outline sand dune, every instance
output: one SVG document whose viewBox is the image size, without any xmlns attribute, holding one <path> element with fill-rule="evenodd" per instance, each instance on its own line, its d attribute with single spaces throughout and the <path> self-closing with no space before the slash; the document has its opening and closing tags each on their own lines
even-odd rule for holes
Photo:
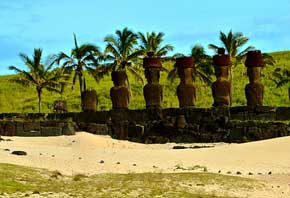
<svg viewBox="0 0 290 198">
<path fill-rule="evenodd" d="M 255 174 L 273 172 L 271 173 L 282 174 L 290 173 L 290 137 L 286 137 L 256 142 L 241 144 L 215 144 L 214 148 L 192 149 L 187 149 L 175 150 L 171 148 L 176 144 L 165 144 L 147 145 L 111 139 L 109 136 L 98 136 L 79 131 L 76 136 L 44 137 L 2 137 L 5 139 L 10 139 L 13 141 L 0 141 L 0 163 L 10 163 L 50 169 L 51 170 L 58 170 L 66 174 L 84 173 L 86 174 L 109 173 L 146 172 L 152 172 L 156 171 L 165 172 L 175 172 L 175 166 L 189 168 L 198 165 L 207 167 L 208 171 L 213 172 L 221 171 L 223 173 L 230 171 L 233 173 L 239 171 L 243 174 L 250 172 Z M 23 150 L 27 152 L 28 156 L 15 156 L 10 153 L 14 150 Z M 99 163 L 102 159 L 105 163 Z M 8 149 L 11 151 L 4 151 Z"/>
<path fill-rule="evenodd" d="M 196 170 L 197 165 L 201 167 L 206 167 L 208 172 L 220 172 L 227 175 L 230 171 L 234 176 L 239 171 L 244 176 L 266 181 L 268 190 L 250 193 L 251 197 L 278 197 L 290 197 L 290 137 L 277 138 L 263 141 L 240 144 L 227 144 L 223 143 L 209 144 L 182 144 L 186 146 L 201 145 L 209 145 L 215 147 L 198 149 L 172 149 L 176 144 L 172 143 L 168 144 L 161 144 L 147 145 L 125 141 L 115 140 L 108 136 L 98 136 L 83 132 L 79 132 L 74 136 L 44 137 L 1 137 L 5 139 L 10 139 L 13 141 L 0 141 L 0 163 L 8 163 L 48 169 L 51 170 L 57 170 L 66 175 L 72 175 L 80 173 L 89 175 L 101 173 L 116 173 L 165 172 L 202 171 L 203 169 Z M 27 156 L 20 156 L 12 155 L 11 152 L 17 150 L 27 151 Z M 239 194 L 245 196 L 245 191 Z M 249 177 L 249 171 L 253 174 Z"/>
</svg>

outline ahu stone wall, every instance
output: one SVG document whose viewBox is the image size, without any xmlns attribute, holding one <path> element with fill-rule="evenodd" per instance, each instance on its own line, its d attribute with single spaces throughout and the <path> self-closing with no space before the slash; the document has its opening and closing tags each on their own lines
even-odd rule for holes
<svg viewBox="0 0 290 198">
<path fill-rule="evenodd" d="M 259 106 L 254 108 L 242 107 L 189 108 L 171 108 L 167 109 L 151 108 L 140 110 L 116 109 L 109 111 L 88 112 L 74 113 L 26 114 L 0 114 L 0 135 L 13 136 L 45 136 L 72 135 L 77 131 L 86 131 L 94 134 L 103 135 L 108 135 L 118 139 L 126 139 L 139 142 L 148 143 L 183 142 L 245 142 L 272 138 L 286 136 L 290 135 L 290 107 L 273 107 Z"/>
</svg>

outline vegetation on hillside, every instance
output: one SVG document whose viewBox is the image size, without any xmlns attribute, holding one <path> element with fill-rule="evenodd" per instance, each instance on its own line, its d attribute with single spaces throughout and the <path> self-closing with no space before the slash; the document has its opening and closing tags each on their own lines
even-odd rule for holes
<svg viewBox="0 0 290 198">
<path fill-rule="evenodd" d="M 104 40 L 106 47 L 102 54 L 97 46 L 89 44 L 78 45 L 76 37 L 74 37 L 74 43 L 75 47 L 68 56 L 64 52 L 59 53 L 57 61 L 61 67 L 65 67 L 69 71 L 75 71 L 70 76 L 69 82 L 75 83 L 78 78 L 80 86 L 72 90 L 67 88 L 60 94 L 52 94 L 46 90 L 41 91 L 41 100 L 43 112 L 52 112 L 54 100 L 66 100 L 68 105 L 68 111 L 73 112 L 81 111 L 81 91 L 88 89 L 96 89 L 98 96 L 98 110 L 110 110 L 112 106 L 110 98 L 110 89 L 113 85 L 111 80 L 110 71 L 123 70 L 127 70 L 132 96 L 129 109 L 145 109 L 145 101 L 143 95 L 143 84 L 139 82 L 144 80 L 144 70 L 142 67 L 142 58 L 146 52 L 153 51 L 155 55 L 166 55 L 168 51 L 172 50 L 173 46 L 163 43 L 164 33 L 147 32 L 146 34 L 140 33 L 137 34 L 125 27 L 123 30 L 117 30 L 114 35 L 107 35 Z M 287 82 L 277 86 L 277 71 L 284 82 L 290 77 L 285 76 L 285 72 L 279 73 L 277 68 L 289 70 L 290 58 L 290 51 L 263 54 L 267 63 L 262 72 L 262 82 L 265 86 L 264 105 L 275 106 L 289 106 Z M 235 68 L 235 77 L 232 81 L 233 90 L 232 93 L 232 106 L 239 106 L 246 105 L 246 100 L 244 89 L 248 81 L 244 64 L 244 55 L 252 46 L 247 47 L 243 50 L 240 49 L 249 40 L 241 33 L 233 33 L 230 31 L 227 35 L 220 31 L 220 36 L 221 42 L 231 56 L 231 60 Z M 37 96 L 34 94 L 35 88 L 31 86 L 25 87 L 14 82 L 19 79 L 18 75 L 0 76 L 0 112 L 37 112 Z M 204 48 L 199 45 L 195 45 L 192 49 L 191 56 L 195 58 L 196 68 L 194 74 L 195 84 L 197 92 L 197 96 L 196 107 L 211 107 L 213 102 L 210 85 L 215 79 L 212 66 L 211 57 L 206 54 Z M 178 102 L 176 94 L 176 88 L 179 82 L 174 65 L 174 58 L 166 58 L 163 61 L 163 69 L 160 76 L 160 84 L 164 86 L 162 108 L 171 108 L 178 107 Z M 210 45 L 211 48 L 215 49 L 219 46 Z M 14 71 L 23 72 L 15 67 Z M 27 74 L 32 74 L 32 71 L 28 71 Z M 56 72 L 61 69 L 55 69 Z M 169 74 L 169 81 L 167 78 Z"/>
</svg>

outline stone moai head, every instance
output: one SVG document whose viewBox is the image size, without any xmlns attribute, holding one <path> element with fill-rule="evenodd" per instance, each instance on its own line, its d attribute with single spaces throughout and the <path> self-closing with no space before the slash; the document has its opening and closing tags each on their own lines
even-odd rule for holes
<svg viewBox="0 0 290 198">
<path fill-rule="evenodd" d="M 228 67 L 226 66 L 218 66 L 220 67 L 215 66 L 215 74 L 217 78 L 225 78 L 227 79 L 229 74 Z"/>
<path fill-rule="evenodd" d="M 251 84 L 252 83 L 260 81 L 261 74 L 261 70 L 264 65 L 263 58 L 262 54 L 260 50 L 256 50 L 254 51 L 250 51 L 247 53 L 247 57 L 245 63 L 245 64 L 247 68 L 247 74 L 249 78 Z"/>
<path fill-rule="evenodd" d="M 145 69 L 145 77 L 147 80 L 149 84 L 159 83 L 160 73 L 160 69 L 158 68 L 152 68 L 148 69 L 149 68 Z"/>
<path fill-rule="evenodd" d="M 180 58 L 176 58 L 176 66 L 178 70 L 178 75 L 180 79 L 181 84 L 191 84 L 193 82 L 193 78 L 192 76 L 194 69 L 194 59 L 191 57 L 178 57 Z"/>
<path fill-rule="evenodd" d="M 145 69 L 145 76 L 149 84 L 150 83 L 157 83 L 159 82 L 160 74 L 160 70 L 162 67 L 162 61 L 161 57 L 156 56 L 155 57 L 153 52 L 148 52 L 146 57 L 143 58 L 143 66 Z"/>
<path fill-rule="evenodd" d="M 225 49 L 223 48 L 218 48 L 218 54 L 214 56 L 213 57 L 213 61 L 215 68 L 215 74 L 217 78 L 228 78 L 228 67 L 230 64 L 230 60 L 229 56 L 225 54 Z"/>
<path fill-rule="evenodd" d="M 125 71 L 112 71 L 111 76 L 112 80 L 114 84 L 114 86 L 124 86 L 126 85 L 127 75 Z"/>
<path fill-rule="evenodd" d="M 253 67 L 251 68 L 247 68 L 247 75 L 249 78 L 250 83 L 252 83 L 260 81 L 261 75 L 261 67 Z"/>
</svg>

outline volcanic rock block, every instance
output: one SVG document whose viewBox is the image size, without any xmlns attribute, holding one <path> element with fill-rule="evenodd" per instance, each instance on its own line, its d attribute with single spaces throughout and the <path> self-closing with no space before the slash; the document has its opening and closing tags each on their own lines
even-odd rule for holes
<svg viewBox="0 0 290 198">
<path fill-rule="evenodd" d="M 24 122 L 23 125 L 23 129 L 25 132 L 36 131 L 40 131 L 40 122 Z"/>
<path fill-rule="evenodd" d="M 62 129 L 62 134 L 65 135 L 75 135 L 75 131 L 74 127 L 72 123 L 65 123 L 64 127 Z"/>
<path fill-rule="evenodd" d="M 6 122 L 5 127 L 4 135 L 7 136 L 15 136 L 16 134 L 16 130 L 17 132 L 16 127 L 16 122 Z"/>
<path fill-rule="evenodd" d="M 87 132 L 99 135 L 108 135 L 108 126 L 106 124 L 102 124 L 88 123 L 87 126 Z"/>
<path fill-rule="evenodd" d="M 62 134 L 62 127 L 41 127 L 41 136 L 61 136 Z"/>
</svg>

